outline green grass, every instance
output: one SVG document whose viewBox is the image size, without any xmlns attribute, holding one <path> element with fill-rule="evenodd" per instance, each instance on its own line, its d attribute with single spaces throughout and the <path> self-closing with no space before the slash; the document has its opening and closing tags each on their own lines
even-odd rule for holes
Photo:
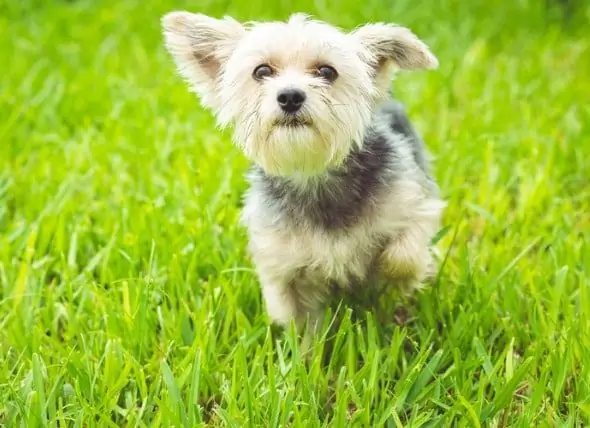
<svg viewBox="0 0 590 428">
<path fill-rule="evenodd" d="M 590 45 L 587 33 L 588 10 L 579 10 L 568 24 L 541 1 L 500 2 L 448 0 L 441 2 L 346 0 L 329 4 L 324 0 L 195 2 L 0 0 L 0 396 L 0 426 L 196 426 L 202 424 L 230 426 L 514 426 L 582 426 L 590 423 Z M 314 345 L 316 354 L 307 365 L 300 358 L 293 332 L 277 334 L 269 329 L 255 276 L 245 250 L 245 233 L 237 224 L 248 162 L 189 93 L 162 46 L 159 23 L 162 13 L 181 8 L 251 19 L 283 18 L 293 11 L 306 11 L 347 28 L 372 20 L 389 20 L 409 26 L 430 44 L 442 64 L 438 71 L 403 75 L 393 84 L 435 157 L 435 172 L 449 205 L 445 214 L 446 234 L 438 245 L 444 261 L 438 281 L 411 301 L 392 300 L 388 320 L 356 322 L 346 307 L 335 335 Z"/>
</svg>

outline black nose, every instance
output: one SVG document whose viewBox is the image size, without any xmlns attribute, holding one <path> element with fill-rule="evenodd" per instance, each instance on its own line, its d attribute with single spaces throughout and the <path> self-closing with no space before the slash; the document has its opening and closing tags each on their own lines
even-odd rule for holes
<svg viewBox="0 0 590 428">
<path fill-rule="evenodd" d="M 304 92 L 298 89 L 285 89 L 278 94 L 277 100 L 279 105 L 284 112 L 289 113 L 294 113 L 298 111 L 304 103 L 306 96 Z"/>
</svg>

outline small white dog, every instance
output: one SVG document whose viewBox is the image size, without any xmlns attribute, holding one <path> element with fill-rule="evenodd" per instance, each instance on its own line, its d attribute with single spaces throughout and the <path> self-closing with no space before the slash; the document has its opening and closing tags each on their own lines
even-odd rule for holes
<svg viewBox="0 0 590 428">
<path fill-rule="evenodd" d="M 181 73 L 206 107 L 214 112 L 221 126 L 232 126 L 235 142 L 254 163 L 249 179 L 251 187 L 246 196 L 242 219 L 249 232 L 249 247 L 261 286 L 268 314 L 272 321 L 284 325 L 294 320 L 299 327 L 309 318 L 316 325 L 334 291 L 366 287 L 385 280 L 407 289 L 419 287 L 434 269 L 429 243 L 438 230 L 445 203 L 438 197 L 438 186 L 429 173 L 424 146 L 398 102 L 391 99 L 389 88 L 395 71 L 437 68 L 438 61 L 425 44 L 406 28 L 383 23 L 367 24 L 349 33 L 296 13 L 286 22 L 267 22 L 242 24 L 230 18 L 217 19 L 200 14 L 176 11 L 163 16 L 162 23 L 166 46 Z"/>
</svg>

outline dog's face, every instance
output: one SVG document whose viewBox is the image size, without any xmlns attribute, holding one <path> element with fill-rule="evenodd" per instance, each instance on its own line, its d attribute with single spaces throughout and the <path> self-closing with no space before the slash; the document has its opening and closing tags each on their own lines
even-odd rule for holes
<svg viewBox="0 0 590 428">
<path fill-rule="evenodd" d="M 437 60 L 424 43 L 406 28 L 385 24 L 369 24 L 348 33 L 300 14 L 293 15 L 287 22 L 267 22 L 244 25 L 230 18 L 216 19 L 204 15 L 185 12 L 171 12 L 162 19 L 166 45 L 181 73 L 201 99 L 202 104 L 214 110 L 220 126 L 233 125 L 234 139 L 250 159 L 259 164 L 267 173 L 275 175 L 317 174 L 340 163 L 355 144 L 360 144 L 375 103 L 387 93 L 392 75 L 398 69 L 436 68 Z"/>
</svg>

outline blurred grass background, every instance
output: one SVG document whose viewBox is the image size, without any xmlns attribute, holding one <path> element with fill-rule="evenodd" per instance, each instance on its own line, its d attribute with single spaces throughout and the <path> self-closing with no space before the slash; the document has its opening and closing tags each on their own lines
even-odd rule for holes
<svg viewBox="0 0 590 428">
<path fill-rule="evenodd" d="M 590 300 L 588 291 L 590 270 L 590 117 L 589 4 L 572 1 L 570 12 L 561 1 L 382 1 L 235 1 L 231 2 L 49 1 L 0 1 L 0 348 L 0 424 L 7 426 L 375 426 L 585 426 L 590 414 Z M 308 367 L 299 360 L 292 333 L 277 342 L 268 327 L 255 278 L 245 251 L 245 235 L 237 224 L 247 162 L 184 85 L 161 44 L 160 17 L 175 8 L 246 20 L 282 19 L 299 10 L 348 29 L 369 21 L 391 21 L 409 27 L 430 45 L 442 64 L 438 71 L 402 74 L 393 85 L 433 154 L 435 173 L 449 202 L 444 222 L 449 231 L 440 244 L 445 260 L 439 282 L 412 301 L 392 302 L 390 330 L 370 318 L 361 327 L 346 312 L 326 361 L 316 356 Z"/>
</svg>

